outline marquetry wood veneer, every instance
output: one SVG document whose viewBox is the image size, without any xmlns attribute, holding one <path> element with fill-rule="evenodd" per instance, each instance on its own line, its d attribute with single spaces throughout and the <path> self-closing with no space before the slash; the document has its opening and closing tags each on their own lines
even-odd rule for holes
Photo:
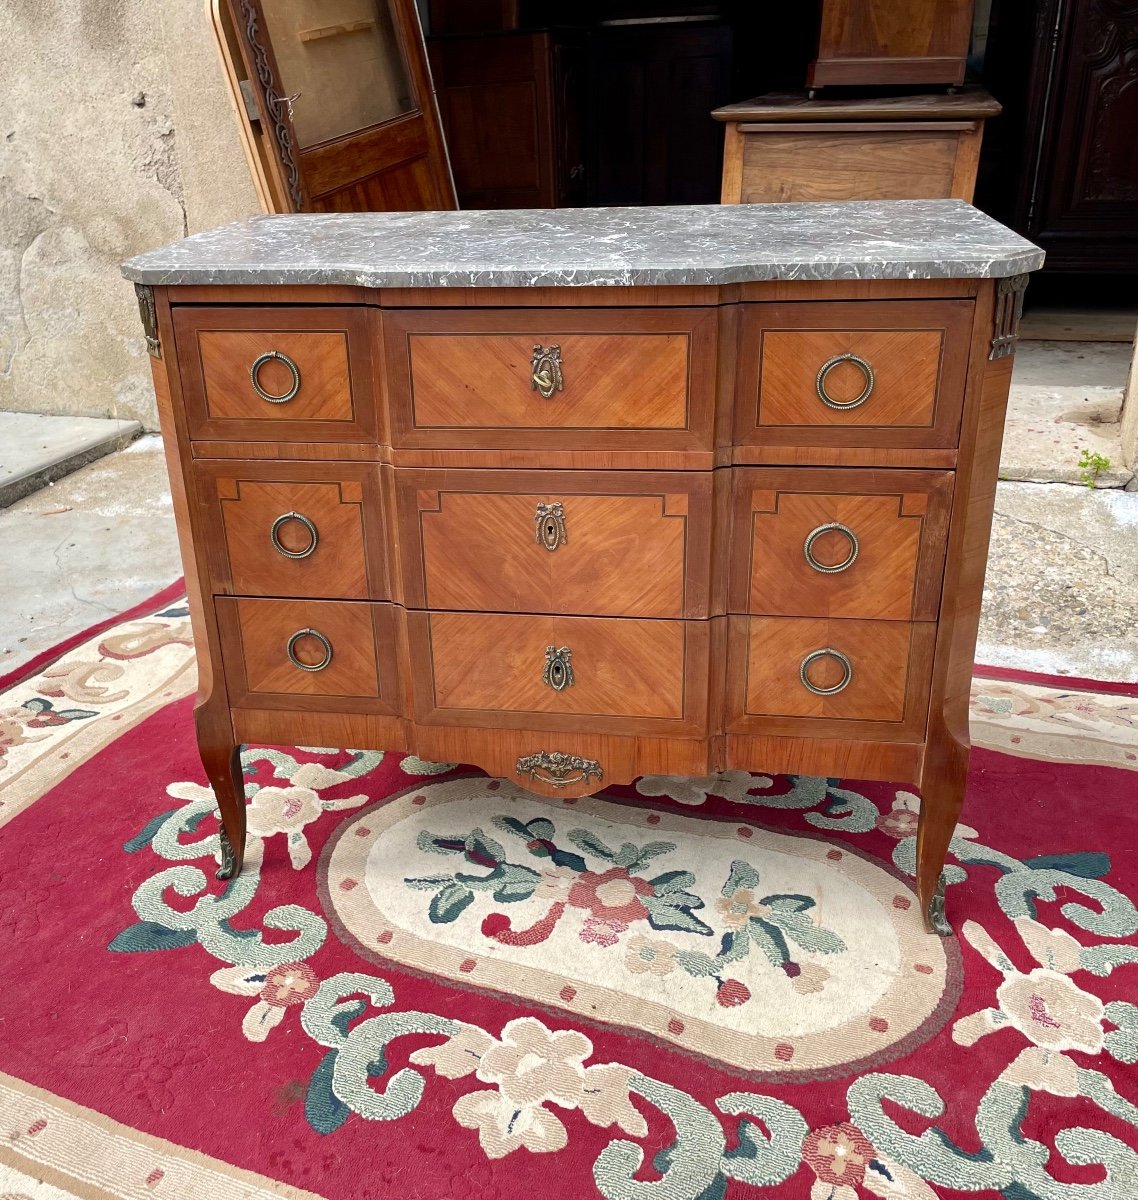
<svg viewBox="0 0 1138 1200">
<path fill-rule="evenodd" d="M 366 291 L 347 287 L 156 287 L 158 350 L 154 373 L 181 535 L 202 681 L 196 720 L 203 761 L 218 797 L 228 844 L 224 875 L 240 869 L 246 816 L 236 748 L 244 741 L 381 746 L 442 760 L 473 762 L 540 792 L 573 796 L 649 773 L 705 774 L 729 768 L 879 778 L 922 787 L 917 886 L 929 921 L 943 930 L 937 882 L 963 795 L 968 756 L 967 699 L 1011 361 L 994 339 L 997 281 L 909 281 L 689 287 Z"/>
</svg>

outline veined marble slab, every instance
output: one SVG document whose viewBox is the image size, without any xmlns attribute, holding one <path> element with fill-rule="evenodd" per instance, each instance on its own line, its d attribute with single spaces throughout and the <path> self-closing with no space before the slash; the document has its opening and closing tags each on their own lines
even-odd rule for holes
<svg viewBox="0 0 1138 1200">
<path fill-rule="evenodd" d="M 718 285 L 774 280 L 914 279 L 1003 277 L 1039 269 L 1045 256 L 1040 249 L 968 204 L 957 200 L 905 201 L 395 213 L 294 214 L 248 218 L 132 258 L 122 268 L 127 279 L 150 285 L 250 284 L 342 284 L 369 287 L 465 287 Z"/>
</svg>

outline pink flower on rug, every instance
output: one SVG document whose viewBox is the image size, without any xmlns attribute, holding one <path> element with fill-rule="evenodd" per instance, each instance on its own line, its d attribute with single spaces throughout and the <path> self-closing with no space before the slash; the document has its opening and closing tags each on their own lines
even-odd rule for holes
<svg viewBox="0 0 1138 1200">
<path fill-rule="evenodd" d="M 845 1122 L 824 1127 L 810 1132 L 803 1143 L 802 1158 L 811 1168 L 820 1183 L 849 1189 L 849 1193 L 856 1196 L 854 1189 L 863 1181 L 866 1164 L 875 1156 L 873 1146 L 854 1125 Z"/>
<path fill-rule="evenodd" d="M 913 793 L 901 790 L 897 792 L 891 810 L 877 817 L 876 828 L 888 835 L 900 839 L 916 835 L 921 802 L 919 797 Z M 977 831 L 966 825 L 958 824 L 955 829 L 954 836 L 972 840 L 979 836 Z"/>
<path fill-rule="evenodd" d="M 1023 974 L 986 931 L 975 921 L 966 921 L 962 929 L 963 937 L 1005 977 L 995 992 L 998 1006 L 982 1009 L 956 1020 L 952 1030 L 953 1040 L 967 1047 L 996 1030 L 1012 1027 L 1045 1052 L 1044 1060 L 1019 1060 L 1021 1073 L 1029 1075 L 1038 1067 L 1043 1091 L 1065 1086 L 1066 1068 L 1052 1059 L 1063 1057 L 1061 1052 L 1074 1050 L 1098 1055 L 1108 1043 L 1102 1023 L 1107 1014 L 1101 998 L 1078 987 L 1068 974 L 1082 968 L 1077 954 L 1078 943 L 1063 931 L 1049 930 L 1029 918 L 1020 918 L 1015 922 L 1025 944 L 1038 961 L 1046 963 Z"/>
<path fill-rule="evenodd" d="M 260 994 L 263 1001 L 267 1004 L 283 1008 L 292 1005 L 301 1003 L 315 994 L 319 986 L 319 980 L 312 968 L 303 962 L 293 962 L 276 966 L 268 972 Z"/>
<path fill-rule="evenodd" d="M 241 964 L 216 970 L 210 977 L 211 982 L 221 990 L 233 994 L 257 997 L 257 1002 L 248 1010 L 242 1023 L 242 1031 L 248 1040 L 259 1043 L 264 1042 L 271 1030 L 281 1023 L 288 1007 L 300 1004 L 315 994 L 319 986 L 319 979 L 311 967 L 301 961 L 278 965 L 268 969 Z"/>
<path fill-rule="evenodd" d="M 617 944 L 621 936 L 629 927 L 627 923 L 596 917 L 589 917 L 585 921 L 578 937 L 584 942 L 595 944 L 601 947 L 610 947 Z"/>
<path fill-rule="evenodd" d="M 579 874 L 570 891 L 569 902 L 571 906 L 586 909 L 595 917 L 627 927 L 635 921 L 645 917 L 647 910 L 640 897 L 653 895 L 652 885 L 645 880 L 630 875 L 625 867 L 613 867 L 601 874 L 586 871 Z"/>
</svg>

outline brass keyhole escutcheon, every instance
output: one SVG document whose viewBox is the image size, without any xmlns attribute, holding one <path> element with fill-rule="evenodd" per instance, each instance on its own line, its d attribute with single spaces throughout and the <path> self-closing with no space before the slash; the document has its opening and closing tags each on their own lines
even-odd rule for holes
<svg viewBox="0 0 1138 1200">
<path fill-rule="evenodd" d="M 537 503 L 535 512 L 536 540 L 552 553 L 560 546 L 568 543 L 563 505 L 559 502 L 545 503 Z"/>
<path fill-rule="evenodd" d="M 547 347 L 534 345 L 531 363 L 531 387 L 545 399 L 550 399 L 556 391 L 563 391 L 564 383 L 560 345 L 555 344 Z"/>
<path fill-rule="evenodd" d="M 546 647 L 546 656 L 543 674 L 543 683 L 554 691 L 561 692 L 574 684 L 574 672 L 571 664 L 572 652 L 567 645 L 559 648 L 551 645 Z"/>
</svg>

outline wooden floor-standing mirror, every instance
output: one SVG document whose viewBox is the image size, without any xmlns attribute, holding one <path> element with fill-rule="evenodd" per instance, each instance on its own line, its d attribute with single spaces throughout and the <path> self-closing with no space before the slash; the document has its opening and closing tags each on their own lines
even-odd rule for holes
<svg viewBox="0 0 1138 1200">
<path fill-rule="evenodd" d="M 415 0 L 209 0 L 213 26 L 238 111 L 243 140 L 261 202 L 267 212 L 455 209 L 455 194 Z"/>
</svg>

